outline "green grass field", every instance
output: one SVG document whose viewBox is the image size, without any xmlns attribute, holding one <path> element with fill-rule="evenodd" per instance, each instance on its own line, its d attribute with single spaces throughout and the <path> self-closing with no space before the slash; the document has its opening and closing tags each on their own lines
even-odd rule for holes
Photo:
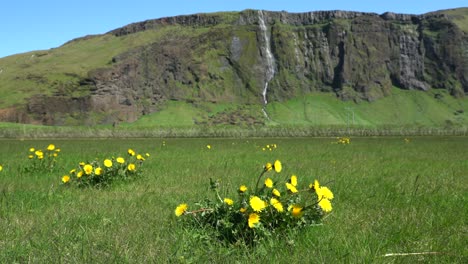
<svg viewBox="0 0 468 264">
<path fill-rule="evenodd" d="M 0 174 L 0 263 L 220 263 L 299 263 L 466 263 L 468 259 L 467 241 L 468 195 L 468 137 L 413 137 L 407 144 L 402 136 L 379 138 L 352 138 L 349 145 L 332 144 L 334 138 L 181 139 L 43 140 L 0 140 L 0 165 L 4 166 Z M 182 202 L 193 203 L 211 195 L 209 191 L 209 177 L 219 179 L 226 196 L 234 196 L 239 184 L 252 186 L 265 163 L 277 159 L 283 163 L 283 172 L 269 175 L 281 180 L 295 173 L 298 177 L 300 185 L 317 179 L 330 187 L 335 195 L 332 213 L 325 218 L 323 225 L 284 235 L 281 239 L 267 239 L 253 248 L 242 246 L 223 246 L 208 239 L 194 237 L 191 232 L 181 229 L 174 214 L 175 207 Z M 144 174 L 139 180 L 102 189 L 66 187 L 59 179 L 79 162 L 126 154 L 128 148 L 151 155 L 144 164 Z M 51 142 L 61 149 L 55 171 L 50 173 L 22 172 L 19 168 L 29 162 L 27 155 L 30 147 L 45 148 Z M 394 256 L 384 257 L 388 253 L 427 253 L 420 255 Z M 263 145 L 276 143 L 278 148 L 272 151 L 262 151 Z"/>
</svg>

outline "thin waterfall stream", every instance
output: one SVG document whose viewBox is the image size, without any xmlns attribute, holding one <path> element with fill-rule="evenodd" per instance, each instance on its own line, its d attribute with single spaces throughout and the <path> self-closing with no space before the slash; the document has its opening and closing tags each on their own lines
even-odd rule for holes
<svg viewBox="0 0 468 264">
<path fill-rule="evenodd" d="M 263 54 L 265 55 L 266 69 L 265 84 L 262 93 L 264 104 L 262 110 L 266 118 L 270 119 L 266 111 L 266 107 L 268 103 L 267 99 L 268 85 L 271 80 L 275 74 L 275 60 L 273 55 L 271 51 L 270 37 L 268 35 L 267 28 L 265 22 L 264 15 L 262 11 L 263 10 L 259 10 L 259 25 L 262 32 L 264 44 L 262 48 Z"/>
</svg>

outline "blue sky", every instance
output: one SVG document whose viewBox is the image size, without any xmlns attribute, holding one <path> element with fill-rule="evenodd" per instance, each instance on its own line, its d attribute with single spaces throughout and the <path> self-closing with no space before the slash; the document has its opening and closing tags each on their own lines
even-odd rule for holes
<svg viewBox="0 0 468 264">
<path fill-rule="evenodd" d="M 106 0 L 6 0 L 0 3 L 0 32 L 1 36 L 0 47 L 0 58 L 10 55 L 29 51 L 47 49 L 57 47 L 72 39 L 90 34 L 100 34 L 131 23 L 163 17 L 187 14 L 223 11 L 240 11 L 246 9 L 259 9 L 276 11 L 303 12 L 322 10 L 343 10 L 381 13 L 388 11 L 399 13 L 421 14 L 432 11 L 461 7 L 468 7 L 468 0 L 319 0 L 187 0 L 168 0 L 164 1 L 152 0 L 133 0 L 129 1 L 117 0 L 110 1 Z"/>
</svg>

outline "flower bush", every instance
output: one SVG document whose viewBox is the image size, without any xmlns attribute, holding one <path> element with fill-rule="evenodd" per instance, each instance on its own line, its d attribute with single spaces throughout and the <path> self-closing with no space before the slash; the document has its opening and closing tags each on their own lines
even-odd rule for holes
<svg viewBox="0 0 468 264">
<path fill-rule="evenodd" d="M 324 216 L 332 210 L 333 193 L 326 186 L 321 186 L 317 180 L 308 184 L 299 184 L 299 179 L 296 175 L 292 175 L 285 181 L 276 180 L 275 175 L 265 176 L 272 172 L 280 173 L 283 165 L 278 160 L 273 163 L 267 163 L 258 177 L 255 185 L 252 189 L 242 184 L 237 190 L 237 197 L 220 197 L 219 182 L 210 179 L 210 187 L 214 194 L 214 200 L 206 199 L 194 204 L 194 208 L 185 203 L 178 205 L 175 210 L 175 215 L 180 218 L 182 224 L 201 232 L 211 230 L 219 240 L 231 243 L 241 242 L 250 245 L 268 236 L 284 234 L 285 231 L 294 230 L 319 224 Z"/>
<path fill-rule="evenodd" d="M 61 150 L 53 144 L 49 144 L 44 150 L 32 147 L 29 149 L 28 156 L 29 162 L 25 163 L 21 169 L 27 172 L 48 172 L 53 171 L 56 167 L 57 159 Z"/>
<path fill-rule="evenodd" d="M 132 180 L 139 177 L 142 173 L 142 167 L 146 157 L 151 156 L 147 153 L 144 155 L 138 154 L 132 149 L 128 149 L 127 153 L 129 157 L 125 158 L 121 156 L 117 157 L 107 158 L 101 161 L 100 160 L 96 160 L 89 162 L 80 162 L 77 167 L 69 171 L 69 174 L 62 176 L 62 184 L 75 184 L 81 187 L 87 186 L 100 187 L 106 186 L 117 180 L 123 181 Z"/>
</svg>

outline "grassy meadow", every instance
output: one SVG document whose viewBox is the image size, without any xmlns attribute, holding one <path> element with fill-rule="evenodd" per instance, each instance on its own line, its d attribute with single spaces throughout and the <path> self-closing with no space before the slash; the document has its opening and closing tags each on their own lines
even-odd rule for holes
<svg viewBox="0 0 468 264">
<path fill-rule="evenodd" d="M 352 138 L 349 145 L 332 144 L 336 139 L 323 138 L 175 139 L 122 139 L 0 140 L 0 165 L 4 166 L 0 174 L 0 263 L 222 263 L 304 263 L 467 263 L 468 220 L 468 137 L 413 137 L 407 142 L 401 137 L 367 138 Z M 235 197 L 237 188 L 242 184 L 253 186 L 265 163 L 272 162 L 277 159 L 283 163 L 283 171 L 279 174 L 270 174 L 273 179 L 283 180 L 293 174 L 297 175 L 299 184 L 307 184 L 315 179 L 327 185 L 334 192 L 333 210 L 324 220 L 324 224 L 292 233 L 286 233 L 279 239 L 267 239 L 252 248 L 241 245 L 222 245 L 209 238 L 181 228 L 174 213 L 175 207 L 183 201 L 191 206 L 199 200 L 212 197 L 209 187 L 209 178 L 219 179 L 225 197 Z M 141 179 L 101 189 L 65 186 L 60 179 L 80 162 L 126 155 L 128 148 L 151 155 L 144 163 Z M 53 172 L 26 172 L 20 169 L 28 164 L 29 147 L 45 149 L 51 142 L 61 149 Z M 391 253 L 425 253 L 420 255 L 384 256 Z M 268 144 L 277 144 L 277 148 L 270 151 L 261 149 Z"/>
</svg>

